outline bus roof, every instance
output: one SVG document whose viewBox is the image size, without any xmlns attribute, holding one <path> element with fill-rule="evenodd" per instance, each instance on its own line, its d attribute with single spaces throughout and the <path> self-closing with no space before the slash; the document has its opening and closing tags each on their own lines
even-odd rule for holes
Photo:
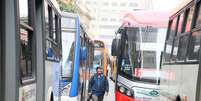
<svg viewBox="0 0 201 101">
<path fill-rule="evenodd" d="M 124 16 L 122 20 L 123 20 L 122 26 L 125 27 L 143 27 L 150 26 L 154 27 L 167 28 L 168 23 L 168 19 L 170 15 L 170 12 L 165 11 L 161 11 L 145 10 L 139 10 L 137 11 L 127 12 Z"/>
</svg>

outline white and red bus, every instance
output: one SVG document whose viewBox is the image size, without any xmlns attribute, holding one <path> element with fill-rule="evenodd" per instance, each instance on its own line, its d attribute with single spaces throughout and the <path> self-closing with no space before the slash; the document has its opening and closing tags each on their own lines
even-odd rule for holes
<svg viewBox="0 0 201 101">
<path fill-rule="evenodd" d="M 168 18 L 168 12 L 152 11 L 143 11 L 138 11 L 132 12 L 125 15 L 123 20 L 123 24 L 118 30 L 112 44 L 112 55 L 117 57 L 117 70 L 116 81 L 115 85 L 116 87 L 115 91 L 116 101 L 148 101 L 154 98 L 159 96 L 160 73 L 160 68 L 161 54 L 163 50 L 165 37 L 166 37 L 166 30 Z"/>
<path fill-rule="evenodd" d="M 167 35 L 165 42 L 164 54 L 163 58 L 163 62 L 161 66 L 161 82 L 160 86 L 161 92 L 161 96 L 159 100 L 164 101 L 201 101 L 201 70 L 200 65 L 201 67 L 200 57 L 201 57 L 200 53 L 201 49 L 200 50 L 201 38 L 201 1 L 199 0 L 182 0 L 181 4 L 178 5 L 174 10 L 169 18 L 169 21 Z"/>
</svg>

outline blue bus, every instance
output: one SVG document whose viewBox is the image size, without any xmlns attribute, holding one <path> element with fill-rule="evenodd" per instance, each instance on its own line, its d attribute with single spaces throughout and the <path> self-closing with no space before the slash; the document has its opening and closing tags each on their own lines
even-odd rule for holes
<svg viewBox="0 0 201 101">
<path fill-rule="evenodd" d="M 62 50 L 63 59 L 62 68 L 62 77 L 63 85 L 61 93 L 61 100 L 64 101 L 82 101 L 87 98 L 84 97 L 87 95 L 87 82 L 89 78 L 90 69 L 89 69 L 93 64 L 93 53 L 94 47 L 93 42 L 89 37 L 84 29 L 81 25 L 80 23 L 79 16 L 75 14 L 69 13 L 63 13 L 62 16 Z"/>
</svg>

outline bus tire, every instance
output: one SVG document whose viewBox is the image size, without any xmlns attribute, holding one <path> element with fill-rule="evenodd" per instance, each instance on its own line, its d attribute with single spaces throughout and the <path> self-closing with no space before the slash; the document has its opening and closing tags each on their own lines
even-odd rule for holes
<svg viewBox="0 0 201 101">
<path fill-rule="evenodd" d="M 176 101 L 181 101 L 180 95 L 177 95 L 176 97 Z"/>
<path fill-rule="evenodd" d="M 52 92 L 51 94 L 50 101 L 54 101 L 54 97 Z"/>
</svg>

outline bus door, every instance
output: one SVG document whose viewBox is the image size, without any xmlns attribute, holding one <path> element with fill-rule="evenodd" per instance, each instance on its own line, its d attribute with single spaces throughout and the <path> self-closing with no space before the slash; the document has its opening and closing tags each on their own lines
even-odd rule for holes
<svg viewBox="0 0 201 101">
<path fill-rule="evenodd" d="M 5 66 L 3 66 L 4 61 L 3 61 L 5 58 L 4 59 L 5 55 L 3 53 L 5 49 L 4 44 L 5 40 L 4 42 L 5 39 L 3 38 L 5 35 L 5 21 L 4 23 L 5 19 L 5 14 L 6 16 L 5 11 L 5 5 L 4 5 L 6 1 L 7 0 L 1 0 L 0 3 L 0 15 L 1 13 L 0 18 L 0 26 L 1 24 L 0 29 L 0 101 L 4 101 L 3 94 L 4 96 L 3 83 L 1 82 L 4 82 L 3 76 L 4 78 L 3 73 L 3 71 Z"/>
<path fill-rule="evenodd" d="M 3 29 L 2 31 L 3 27 L 1 26 L 0 29 L 0 92 L 1 90 L 0 95 L 0 101 L 3 101 L 3 92 L 1 91 L 3 91 L 2 87 L 3 89 L 2 84 L 3 80 L 2 79 L 2 74 L 3 64 L 2 66 L 3 61 L 2 63 L 3 58 L 2 54 L 3 46 L 2 48 L 3 39 L 2 41 L 3 37 L 2 39 L 3 35 L 2 36 L 3 32 Z M 3 9 L 4 6 L 2 6 L 3 2 L 2 4 L 2 0 L 0 3 L 1 4 L 0 13 L 1 13 L 0 20 L 1 24 L 0 25 L 2 25 L 3 25 L 2 21 L 3 23 L 3 17 L 1 17 L 5 14 L 3 14 L 4 10 L 3 12 L 4 7 Z"/>
<path fill-rule="evenodd" d="M 20 48 L 18 53 L 21 55 L 19 55 L 20 63 L 20 80 L 19 97 L 19 101 L 27 101 L 36 100 L 36 82 L 35 67 L 36 67 L 35 62 L 35 57 L 34 52 L 35 54 L 34 47 L 34 26 L 33 22 L 34 22 L 33 16 L 31 16 L 34 12 L 34 11 L 32 7 L 34 6 L 29 4 L 34 3 L 30 0 L 20 0 L 19 3 L 19 16 L 20 24 L 19 35 L 20 43 L 19 41 Z"/>
</svg>

